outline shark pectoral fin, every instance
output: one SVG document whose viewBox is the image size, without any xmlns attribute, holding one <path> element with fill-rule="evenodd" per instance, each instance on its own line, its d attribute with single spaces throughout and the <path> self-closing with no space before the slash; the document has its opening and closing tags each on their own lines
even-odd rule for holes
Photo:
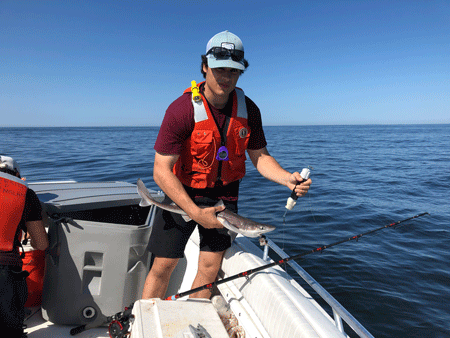
<svg viewBox="0 0 450 338">
<path fill-rule="evenodd" d="M 233 242 L 237 236 L 239 234 L 235 232 L 234 232 L 230 230 L 229 229 L 228 234 L 231 238 L 231 242 Z"/>
<path fill-rule="evenodd" d="M 225 219 L 221 217 L 218 217 L 218 219 L 222 224 L 224 227 L 231 231 L 235 233 L 241 233 L 241 231 L 235 226 L 230 223 Z"/>
</svg>

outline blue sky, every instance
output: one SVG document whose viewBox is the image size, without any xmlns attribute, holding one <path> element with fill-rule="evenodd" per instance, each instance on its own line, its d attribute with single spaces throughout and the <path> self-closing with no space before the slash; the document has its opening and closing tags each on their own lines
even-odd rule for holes
<svg viewBox="0 0 450 338">
<path fill-rule="evenodd" d="M 228 30 L 238 35 L 243 42 L 250 67 L 237 83 L 260 108 L 264 125 L 360 124 L 423 123 L 450 123 L 450 1 L 382 1 L 219 1 L 34 1 L 0 0 L 0 126 L 159 126 L 167 107 L 194 80 L 201 81 L 200 55 L 205 53 L 206 43 L 217 32 Z"/>
</svg>

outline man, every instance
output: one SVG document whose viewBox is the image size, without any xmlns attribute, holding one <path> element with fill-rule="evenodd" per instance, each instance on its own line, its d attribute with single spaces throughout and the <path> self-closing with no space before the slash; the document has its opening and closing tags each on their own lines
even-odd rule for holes
<svg viewBox="0 0 450 338">
<path fill-rule="evenodd" d="M 31 244 L 35 249 L 44 250 L 48 247 L 48 239 L 42 220 L 41 205 L 34 191 L 28 189 L 26 183 L 20 179 L 20 169 L 16 161 L 10 157 L 0 155 L 0 326 L 7 337 L 27 337 L 23 331 L 24 313 L 24 305 L 27 299 L 28 292 L 26 282 L 27 272 L 22 270 L 22 259 L 19 250 L 22 230 L 27 231 L 31 238 Z"/>
<path fill-rule="evenodd" d="M 179 258 L 183 257 L 184 248 L 193 230 L 199 224 L 200 246 L 199 267 L 192 288 L 198 287 L 214 281 L 219 270 L 224 252 L 231 244 L 231 238 L 216 217 L 216 213 L 222 211 L 223 207 L 214 206 L 219 200 L 223 200 L 226 207 L 237 213 L 239 181 L 245 176 L 245 150 L 258 171 L 266 178 L 287 187 L 301 197 L 307 193 L 312 180 L 303 181 L 298 172 L 290 173 L 282 168 L 268 152 L 258 107 L 236 87 L 237 81 L 249 64 L 245 59 L 242 41 L 235 34 L 225 31 L 215 35 L 207 44 L 206 55 L 202 55 L 201 71 L 206 80 L 197 87 L 195 83 L 180 97 L 171 104 L 167 110 L 155 144 L 154 180 L 164 192 L 167 198 L 173 201 L 189 215 L 192 221 L 184 222 L 180 216 L 165 211 L 159 212 L 150 240 L 149 249 L 153 254 L 154 261 L 145 283 L 142 298 L 164 298 L 172 271 L 176 266 Z M 210 298 L 210 290 L 204 290 L 191 295 L 191 297 Z M 210 206 L 200 209 L 199 205 Z"/>
</svg>

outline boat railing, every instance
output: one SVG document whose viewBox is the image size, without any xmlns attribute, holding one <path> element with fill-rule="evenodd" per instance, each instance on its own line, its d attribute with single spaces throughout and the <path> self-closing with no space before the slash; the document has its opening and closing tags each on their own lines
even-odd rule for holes
<svg viewBox="0 0 450 338">
<path fill-rule="evenodd" d="M 343 320 L 359 337 L 366 338 L 374 338 L 374 336 L 368 332 L 366 328 L 361 324 L 330 294 L 311 276 L 298 264 L 294 261 L 288 261 L 287 263 L 305 282 L 309 284 L 312 289 L 331 307 L 333 313 L 335 324 L 340 331 L 345 335 Z M 270 239 L 266 238 L 266 241 L 264 251 L 264 260 L 270 260 L 269 254 L 269 248 L 273 250 L 278 255 L 283 259 L 289 257 L 283 250 Z"/>
</svg>

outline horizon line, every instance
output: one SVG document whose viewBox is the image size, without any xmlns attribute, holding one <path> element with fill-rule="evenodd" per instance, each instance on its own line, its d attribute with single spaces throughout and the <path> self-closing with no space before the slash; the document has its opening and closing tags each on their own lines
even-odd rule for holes
<svg viewBox="0 0 450 338">
<path fill-rule="evenodd" d="M 414 122 L 380 123 L 348 123 L 326 124 L 313 124 L 315 123 L 307 124 L 266 124 L 262 127 L 284 127 L 307 126 L 358 126 L 381 125 L 445 125 L 450 124 L 450 121 L 446 122 Z M 160 125 L 66 125 L 68 126 L 60 125 L 47 125 L 37 126 L 25 125 L 21 126 L 17 125 L 11 125 L 1 126 L 0 124 L 0 128 L 136 128 L 143 127 L 141 128 L 152 127 L 160 127 Z"/>
</svg>

